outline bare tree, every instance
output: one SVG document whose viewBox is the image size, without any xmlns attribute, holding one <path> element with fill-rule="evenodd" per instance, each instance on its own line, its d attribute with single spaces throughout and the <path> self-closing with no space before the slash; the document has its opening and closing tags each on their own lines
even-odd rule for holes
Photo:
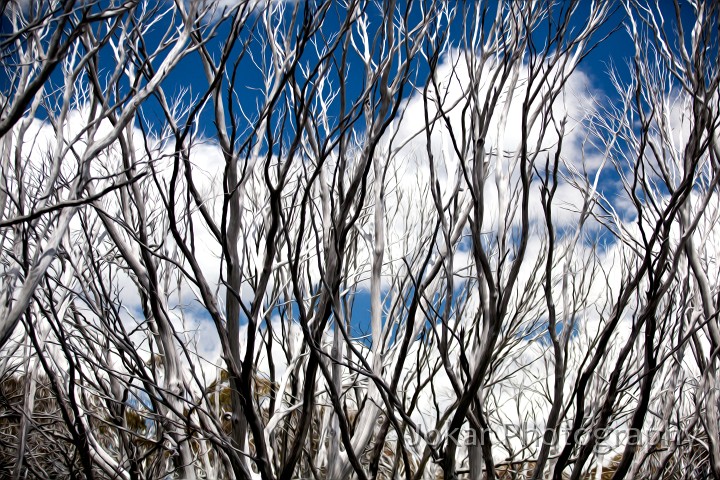
<svg viewBox="0 0 720 480">
<path fill-rule="evenodd" d="M 710 3 L 675 4 L 674 14 L 643 2 L 443 2 L 125 1 L 61 2 L 3 2 L 2 59 L 9 81 L 0 112 L 2 283 L 0 314 L 0 464 L 10 478 L 448 478 L 691 478 L 695 467 L 720 479 L 717 259 L 718 8 Z M 615 92 L 594 92 L 582 64 L 611 35 L 625 34 L 639 46 L 627 66 L 608 73 Z M 197 78 L 178 83 L 191 69 Z"/>
</svg>

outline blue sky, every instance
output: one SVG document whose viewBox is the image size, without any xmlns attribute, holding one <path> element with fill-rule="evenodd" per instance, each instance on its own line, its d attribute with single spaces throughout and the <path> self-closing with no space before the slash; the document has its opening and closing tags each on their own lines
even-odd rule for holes
<svg viewBox="0 0 720 480">
<path fill-rule="evenodd" d="M 623 26 L 625 11 L 619 8 L 595 38 L 599 40 L 608 34 L 602 43 L 591 51 L 581 65 L 581 69 L 589 76 L 593 88 L 612 96 L 613 90 L 607 72 L 611 64 L 625 75 L 634 52 L 634 45 Z M 184 91 L 195 96 L 205 92 L 207 83 L 198 54 L 190 54 L 169 75 L 163 85 L 169 95 L 178 94 Z M 256 89 L 262 85 L 262 77 L 258 68 L 248 57 L 241 62 L 233 90 L 240 105 L 254 105 L 261 95 Z M 351 73 L 345 82 L 349 98 L 355 98 L 362 88 L 363 67 L 359 58 L 352 51 L 348 57 L 347 67 Z M 239 52 L 244 42 L 251 38 L 249 50 L 256 58 L 266 47 L 266 40 L 259 31 L 246 28 L 239 36 L 234 52 Z M 144 39 L 150 50 L 159 45 L 170 29 L 171 17 L 167 16 L 160 20 L 148 31 Z M 344 12 L 334 1 L 327 14 L 322 30 L 327 37 L 337 31 Z M 450 25 L 450 42 L 452 46 L 462 48 L 461 38 L 463 14 L 460 9 Z M 208 49 L 218 55 L 230 28 L 230 22 L 226 21 L 219 26 L 215 38 L 208 43 Z M 151 98 L 142 108 L 143 113 L 150 124 L 163 122 L 161 113 L 156 111 L 157 105 Z M 211 109 L 206 108 L 198 123 L 209 138 L 215 134 Z M 426 62 L 419 60 L 414 65 L 413 79 L 418 86 L 422 86 L 427 78 L 428 70 Z M 109 74 L 115 65 L 109 47 L 105 47 L 107 55 L 101 55 L 101 70 Z M 378 28 L 384 20 L 381 12 L 372 4 L 367 10 L 373 27 Z M 657 3 L 666 18 L 673 19 L 675 14 L 673 0 L 662 0 Z M 684 23 L 689 26 L 692 21 L 691 7 L 681 2 Z M 575 18 L 582 19 L 584 11 L 589 9 L 590 2 L 581 1 Z M 537 44 L 542 45 L 546 32 L 546 23 L 536 33 Z M 304 54 L 303 63 L 311 63 L 316 56 L 309 47 Z M 4 69 L 0 75 L 0 81 L 6 91 L 9 87 L 7 75 Z M 411 19 L 420 16 L 419 2 L 414 2 Z M 9 26 L 7 17 L 3 16 L 0 27 L 6 32 Z M 288 4 L 285 16 L 290 17 L 294 5 Z M 466 2 L 462 8 L 473 8 L 473 2 Z M 58 71 L 54 77 L 58 83 L 61 78 Z M 412 92 L 408 88 L 405 93 L 406 98 Z M 303 2 L 298 2 L 298 8 L 303 9 Z M 688 39 L 691 29 L 685 28 Z M 493 19 L 489 13 L 488 24 Z"/>
<path fill-rule="evenodd" d="M 611 65 L 619 70 L 621 77 L 627 74 L 628 65 L 636 48 L 623 26 L 625 12 L 619 8 L 595 38 L 599 40 L 606 35 L 610 36 L 591 51 L 579 68 L 590 78 L 590 87 L 598 93 L 598 98 L 613 103 L 613 89 L 607 72 Z M 207 89 L 207 83 L 198 54 L 191 54 L 184 59 L 162 84 L 169 96 L 179 95 L 183 92 L 190 98 L 201 94 Z M 255 105 L 262 97 L 262 78 L 261 71 L 249 55 L 238 66 L 237 75 L 232 90 L 238 105 L 242 105 L 251 116 L 256 110 Z M 355 99 L 363 87 L 364 72 L 360 58 L 352 50 L 346 62 L 349 73 L 345 86 L 350 100 Z M 235 49 L 236 54 L 242 49 L 244 42 L 249 41 L 249 51 L 256 60 L 260 59 L 267 46 L 261 30 L 244 29 L 240 34 Z M 355 297 L 354 314 L 357 330 L 351 333 L 355 335 L 368 334 L 369 298 L 365 291 L 360 290 Z M 165 17 L 157 22 L 145 35 L 144 40 L 151 52 L 160 44 L 170 28 L 171 17 Z M 146 127 L 157 131 L 164 122 L 162 115 L 155 100 L 151 98 L 142 107 L 142 113 L 147 122 Z M 344 13 L 335 2 L 328 12 L 322 29 L 323 34 L 329 38 L 338 29 Z M 216 135 L 212 107 L 207 107 L 197 121 L 200 130 L 211 142 Z M 463 48 L 461 43 L 463 12 L 458 12 L 450 27 L 450 43 L 452 47 Z M 215 54 L 219 52 L 230 28 L 230 22 L 225 21 L 219 26 L 216 37 L 208 43 L 208 49 Z M 420 59 L 415 62 L 411 80 L 418 87 L 422 87 L 427 79 L 428 67 L 424 60 Z M 101 77 L 109 75 L 115 66 L 110 47 L 105 46 L 105 55 L 101 55 Z M 386 20 L 375 6 L 371 4 L 368 8 L 371 26 L 378 29 Z M 674 18 L 673 2 L 664 0 L 658 3 L 666 18 Z M 307 48 L 300 64 L 312 64 L 317 57 L 312 48 Z M 547 29 L 542 26 L 536 34 L 537 45 L 542 45 Z M 682 8 L 686 22 L 692 21 L 690 6 L 685 4 Z M 589 9 L 589 2 L 580 2 L 580 11 L 575 18 L 583 19 L 582 9 Z M 417 18 L 421 13 L 417 1 L 410 17 Z M 408 87 L 403 94 L 407 99 L 414 91 Z M 286 16 L 291 15 L 294 5 L 287 5 Z M 361 120 L 354 127 L 361 132 L 363 125 Z M 2 27 L 7 28 L 7 19 L 3 18 Z M 120 89 L 125 90 L 129 87 L 121 82 Z M 57 82 L 61 78 L 59 70 L 55 76 Z M 472 2 L 462 4 L 472 9 Z M 225 90 L 231 87 L 226 81 L 224 85 Z M 3 76 L 2 80 L 7 86 L 7 77 Z M 340 63 L 339 52 L 335 60 Z M 488 22 L 494 17 L 489 13 Z M 61 89 L 54 94 L 63 94 Z M 304 8 L 301 2 L 297 8 Z"/>
</svg>

